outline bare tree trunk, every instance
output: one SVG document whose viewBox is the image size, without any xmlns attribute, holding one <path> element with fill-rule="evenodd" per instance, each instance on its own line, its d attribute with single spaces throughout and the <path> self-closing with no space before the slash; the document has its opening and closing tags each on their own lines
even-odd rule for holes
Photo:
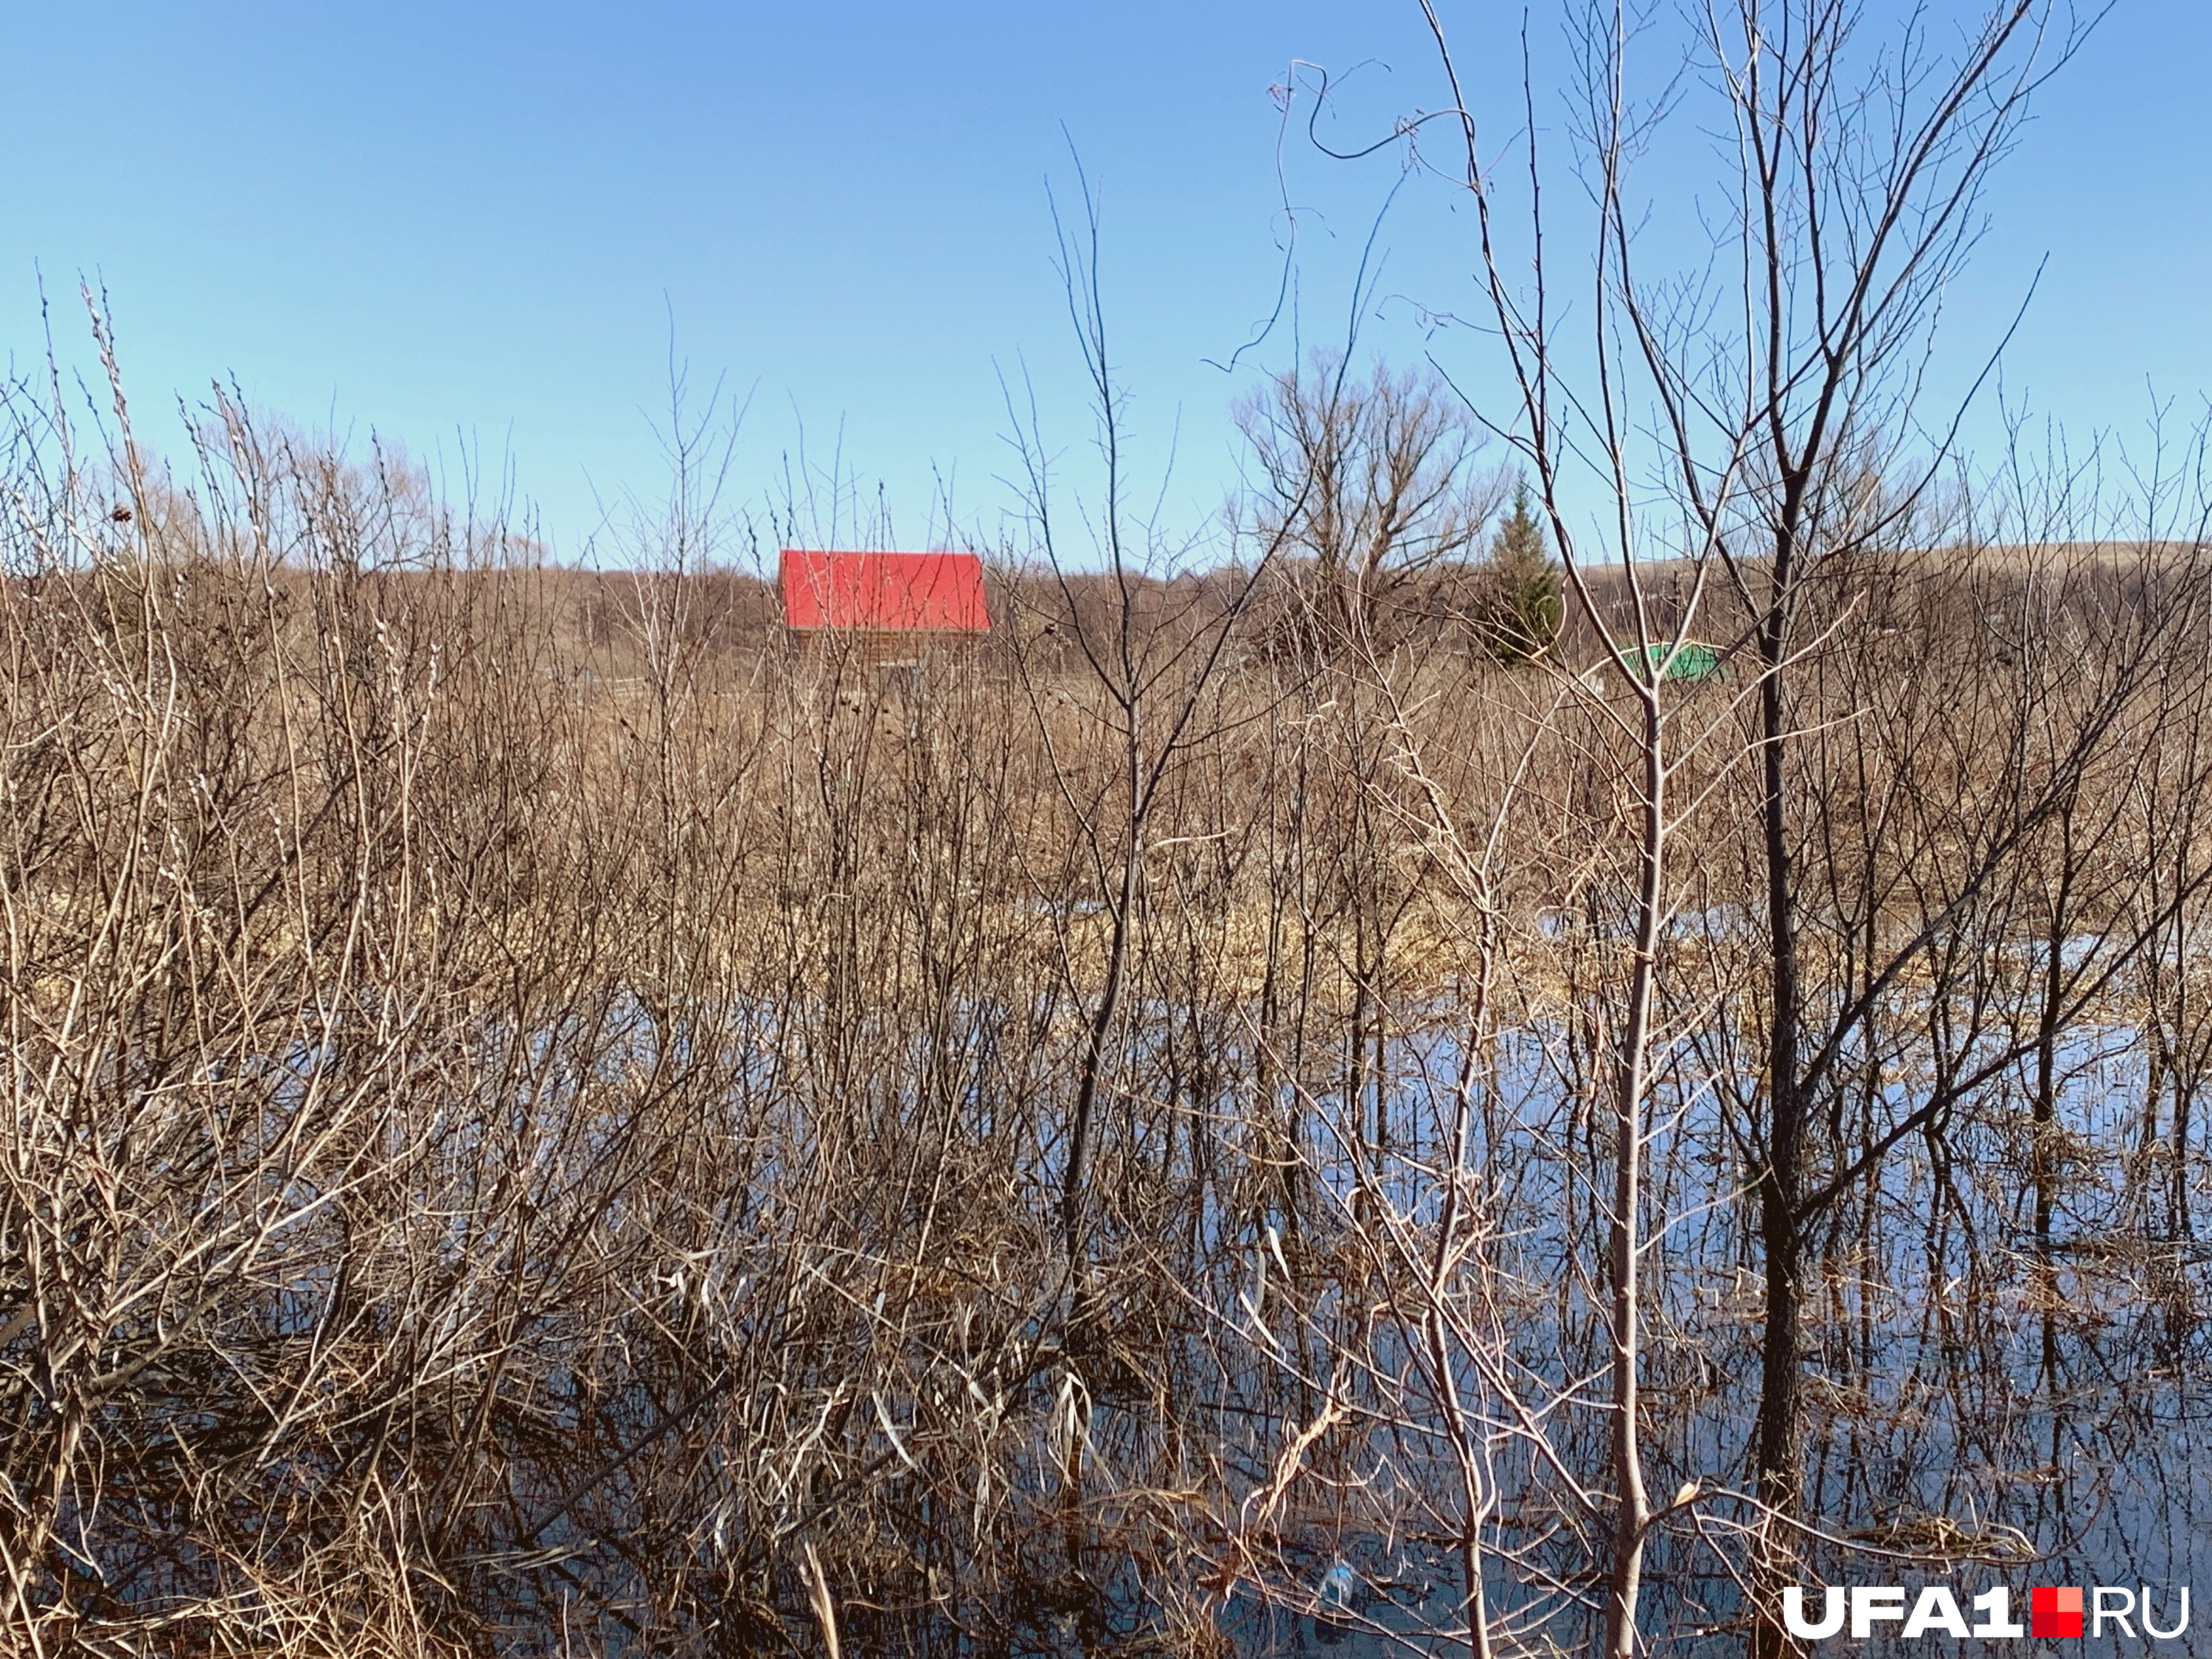
<svg viewBox="0 0 2212 1659">
<path fill-rule="evenodd" d="M 1607 1620 L 1607 1651 L 1611 1659 L 1634 1659 L 1638 1645 L 1636 1620 L 1645 1540 L 1652 1520 L 1643 1468 L 1639 1399 L 1644 1118 L 1660 927 L 1665 906 L 1666 765 L 1659 687 L 1655 684 L 1643 689 L 1638 888 L 1635 955 L 1618 1058 L 1613 1131 L 1613 1179 L 1608 1246 L 1612 1284 L 1611 1350 L 1614 1513 Z"/>
<path fill-rule="evenodd" d="M 1112 913 L 1107 959 L 1099 1000 L 1088 1023 L 1071 1124 L 1060 1213 L 1067 1265 L 1078 1310 L 1087 1306 L 1088 1272 L 1083 1234 L 1086 1160 L 1109 1041 L 1118 1017 L 1139 892 L 1146 826 L 1144 814 L 1133 811 L 1127 824 L 1118 887 L 1109 903 Z M 1133 737 L 1127 751 L 1131 787 L 1141 785 L 1141 753 Z"/>
<path fill-rule="evenodd" d="M 1759 689 L 1761 842 L 1765 881 L 1770 1006 L 1766 1060 L 1767 1117 L 1765 1159 L 1756 1180 L 1765 1302 L 1759 1401 L 1754 1431 L 1754 1491 L 1760 1502 L 1778 1515 L 1794 1515 L 1800 1503 L 1800 1402 L 1804 1285 L 1800 1210 L 1806 1146 L 1806 1108 L 1799 1073 L 1801 999 L 1789 817 L 1785 797 L 1788 729 L 1783 678 L 1787 647 L 1783 611 L 1778 604 L 1762 620 L 1759 638 L 1763 677 Z M 1770 1524 L 1762 1536 L 1754 1649 L 1760 1659 L 1779 1659 L 1791 1646 L 1771 1612 L 1795 1554 L 1794 1534 Z M 1777 587 L 1789 579 L 1787 551 L 1777 559 Z"/>
</svg>

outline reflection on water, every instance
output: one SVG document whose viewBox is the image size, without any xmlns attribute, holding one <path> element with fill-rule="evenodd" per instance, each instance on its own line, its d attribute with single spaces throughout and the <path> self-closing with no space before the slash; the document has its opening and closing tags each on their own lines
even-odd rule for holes
<svg viewBox="0 0 2212 1659">
<path fill-rule="evenodd" d="M 2189 1585 L 2206 1553 L 2206 1248 L 2191 1237 L 2162 1157 L 2069 1158 L 2039 1236 L 2028 1199 L 2016 1103 L 1998 1086 L 1948 1126 L 1940 1158 L 1910 1146 L 1834 1216 L 1820 1239 L 1808 1344 L 1806 1516 L 1817 1524 L 1793 1575 L 1802 1582 L 1948 1583 L 1960 1599 L 2002 1584 L 2022 1608 L 2030 1584 Z M 1387 1164 L 1362 1175 L 1317 1134 L 1307 1164 L 1316 1196 L 1310 1215 L 1208 1216 L 1219 1271 L 1200 1294 L 1216 1318 L 1192 1328 L 1188 1392 L 1096 1406 L 1097 1487 L 1142 1468 L 1159 1445 L 1161 1409 L 1219 1462 L 1243 1510 L 1190 1504 L 1184 1570 L 1221 1572 L 1234 1588 L 1196 1599 L 1238 1654 L 1464 1652 L 1460 1479 L 1407 1310 L 1355 1244 L 1360 1203 L 1388 1202 L 1419 1228 L 1436 1216 L 1447 1081 L 1459 1073 L 1449 1039 L 1409 1047 L 1391 1113 L 1400 1139 Z M 1639 1619 L 1653 1651 L 1687 1656 L 1742 1652 L 1753 1510 L 1742 1500 L 1761 1341 L 1761 1304 L 1722 1125 L 1683 1073 L 1655 1152 L 1655 1182 L 1675 1224 L 1651 1255 L 1644 1425 L 1650 1488 L 1706 1493 L 1654 1537 Z M 1499 1305 L 1498 1352 L 1530 1391 L 1565 1401 L 1548 1435 L 1566 1470 L 1597 1485 L 1607 1469 L 1603 1415 L 1572 1390 L 1601 1368 L 1603 1334 L 1584 1268 L 1593 1208 L 1562 1148 L 1577 1132 L 1571 1098 L 1548 1085 L 1544 1043 L 1526 1036 L 1497 1078 L 1476 1170 L 1492 1202 L 1485 1294 Z M 1485 1589 L 1499 1652 L 1583 1651 L 1594 1636 L 1600 1539 L 1565 1499 L 1564 1475 L 1499 1426 L 1485 1361 L 1457 1352 L 1455 1380 L 1486 1444 Z M 1113 1569 L 1110 1528 L 1097 1539 L 1097 1607 L 1028 1624 L 1042 1647 L 1067 1652 L 1154 1651 L 1177 1597 L 1154 1595 L 1146 1571 Z M 2146 1085 L 2125 1030 L 2102 1030 L 2069 1040 L 2061 1118 L 2078 1147 L 2127 1145 Z M 1266 1540 L 1237 1536 L 1282 1453 L 1335 1390 L 1346 1400 L 1342 1420 L 1317 1438 Z"/>
</svg>

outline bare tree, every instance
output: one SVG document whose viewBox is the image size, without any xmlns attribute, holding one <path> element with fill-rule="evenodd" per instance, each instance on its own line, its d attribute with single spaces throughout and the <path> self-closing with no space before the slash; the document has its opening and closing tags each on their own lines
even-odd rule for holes
<svg viewBox="0 0 2212 1659">
<path fill-rule="evenodd" d="M 2080 29 L 2036 0 L 2004 0 L 1946 58 L 1912 20 L 1892 44 L 1868 47 L 1857 9 L 1819 0 L 1750 1 L 1706 9 L 1696 22 L 1684 91 L 1711 88 L 1736 161 L 1717 225 L 1711 289 L 1648 275 L 1639 233 L 1647 216 L 1629 171 L 1646 115 L 1682 108 L 1680 100 L 1637 103 L 1628 12 L 1619 5 L 1585 8 L 1572 24 L 1582 72 L 1578 112 L 1598 278 L 1589 376 L 1577 382 L 1555 332 L 1540 198 L 1532 194 L 1534 288 L 1509 278 L 1498 240 L 1498 183 L 1480 154 L 1436 10 L 1424 4 L 1453 86 L 1467 187 L 1475 198 L 1486 289 L 1522 404 L 1512 437 L 1531 462 L 1573 570 L 1562 501 L 1583 431 L 1617 501 L 1619 557 L 1632 561 L 1632 466 L 1621 439 L 1632 410 L 1649 410 L 1656 439 L 1645 459 L 1671 485 L 1699 572 L 1722 571 L 1743 612 L 1755 661 L 1770 976 L 1765 1082 L 1745 1128 L 1757 1176 L 1767 1304 L 1756 1464 L 1759 1498 L 1778 1514 L 1798 1507 L 1803 1266 L 1813 1188 L 1808 1136 L 1822 1079 L 1865 1004 L 1841 999 L 1829 1030 L 1808 1033 L 1812 996 L 1799 944 L 1804 908 L 1791 774 L 1800 720 L 1790 691 L 1792 669 L 1820 642 L 1804 598 L 1816 570 L 1892 542 L 1948 462 L 1956 411 L 1917 453 L 1884 453 L 1881 435 L 1924 428 L 1916 404 L 1939 297 L 1973 246 L 1984 183 L 2009 147 L 2033 92 L 2080 40 Z M 1902 942 L 1887 972 L 1900 973 L 1929 947 L 1925 934 Z M 1759 1647 L 1775 1652 L 1784 1638 L 1770 1626 Z"/>
<path fill-rule="evenodd" d="M 1260 474 L 1255 496 L 1260 538 L 1310 561 L 1316 599 L 1340 638 L 1370 644 L 1382 617 L 1420 578 L 1475 550 L 1509 488 L 1496 470 L 1474 468 L 1486 437 L 1459 400 L 1432 372 L 1392 371 L 1378 362 L 1364 377 L 1354 372 L 1349 353 L 1315 352 L 1305 367 L 1285 369 L 1237 405 L 1234 416 L 1250 446 Z"/>
</svg>

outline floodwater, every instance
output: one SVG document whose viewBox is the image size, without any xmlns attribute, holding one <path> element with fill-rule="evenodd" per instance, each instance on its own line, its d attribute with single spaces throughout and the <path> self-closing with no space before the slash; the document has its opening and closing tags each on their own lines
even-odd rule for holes
<svg viewBox="0 0 2212 1659">
<path fill-rule="evenodd" d="M 2161 1145 L 2133 1033 L 2109 1027 L 2069 1036 L 2058 1057 L 2063 1156 L 2036 1165 L 2021 1146 L 2026 1076 L 1998 1079 L 1934 1137 L 1905 1139 L 1823 1224 L 1806 1347 L 1807 1503 L 1822 1535 L 1805 1540 L 1801 1582 L 1950 1587 L 1961 1607 L 2000 1586 L 2024 1622 L 2033 1586 L 2124 1587 L 2146 1595 L 2166 1626 L 2185 1586 L 2200 1621 L 2212 1563 L 2212 1245 L 2196 1237 L 2206 1174 L 2200 1158 Z M 1695 1659 L 1743 1651 L 1747 1506 L 1724 1495 L 1745 1489 L 1762 1336 L 1759 1282 L 1711 1079 L 1686 1065 L 1673 1073 L 1651 1143 L 1653 1220 L 1668 1224 L 1649 1261 L 1650 1341 L 1644 1367 L 1647 1486 L 1661 1495 L 1695 1484 L 1707 1495 L 1653 1538 L 1638 1620 L 1650 1652 Z M 1434 1412 L 1411 1387 L 1346 1438 L 1330 1467 L 1335 1510 L 1271 1556 L 1272 1576 L 1218 1603 L 1218 1630 L 1242 1656 L 1463 1652 L 1458 1553 L 1436 1519 L 1452 1516 L 1455 1477 Z M 1601 1334 L 1586 1275 L 1598 1211 L 1580 1171 L 1572 1097 L 1534 1036 L 1501 1066 L 1476 1158 L 1509 1308 L 1500 1346 L 1522 1378 L 1565 1388 L 1598 1370 Z M 1507 1654 L 1587 1651 L 1598 1589 L 1590 1533 L 1564 1517 L 1561 1480 L 1510 1434 L 1489 1443 L 1496 1505 L 1485 1530 L 1486 1594 Z M 1441 1039 L 1409 1048 L 1389 1103 L 1400 1144 L 1368 1187 L 1413 1218 L 1434 1218 L 1454 1049 Z M 1086 1619 L 1037 1626 L 1047 1650 L 1154 1651 L 1157 1610 L 1127 1586 Z M 1217 1293 L 1284 1340 L 1295 1319 L 1269 1310 L 1258 1225 Z M 1553 1448 L 1584 1480 L 1605 1480 L 1601 1412 L 1568 1410 L 1553 1425 Z M 1255 1339 L 1246 1373 L 1224 1381 L 1239 1411 L 1296 1426 Z M 1413 1357 L 1388 1326 L 1366 1330 L 1367 1382 L 1413 1370 Z M 1342 1157 L 1316 1156 L 1313 1168 L 1340 1211 L 1358 1183 Z M 1874 1110 L 1902 1117 L 1927 1081 L 1904 1073 Z M 2191 1632 L 2143 1650 L 2212 1653 L 2212 1626 Z M 1853 1652 L 1927 1651 L 1887 1626 Z M 1462 1353 L 1455 1375 L 1471 1403 L 1486 1399 L 1481 1367 Z M 1952 1651 L 2018 1653 L 2021 1641 L 1948 1641 Z M 2049 1188 L 2049 1223 L 2038 1231 L 2032 1189 Z"/>
</svg>

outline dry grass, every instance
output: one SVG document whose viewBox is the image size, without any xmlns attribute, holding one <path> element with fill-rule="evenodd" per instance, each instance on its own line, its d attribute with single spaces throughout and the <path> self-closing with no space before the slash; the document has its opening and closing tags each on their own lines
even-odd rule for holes
<svg viewBox="0 0 2212 1659">
<path fill-rule="evenodd" d="M 1436 586 L 1385 648 L 1316 658 L 1290 572 L 1210 671 L 1192 647 L 1227 615 L 1224 581 L 1147 586 L 1139 621 L 1160 694 L 1133 717 L 1068 642 L 1110 617 L 1103 590 L 1000 573 L 995 639 L 896 684 L 830 651 L 805 663 L 765 626 L 765 591 L 732 575 L 549 572 L 404 477 L 264 442 L 234 415 L 197 493 L 97 489 L 19 455 L 0 630 L 0 993 L 11 1053 L 0 1137 L 0 1614 L 22 1650 L 287 1655 L 751 1651 L 841 1639 L 849 1651 L 1016 1650 L 1132 1609 L 1162 1646 L 1206 1650 L 1231 1589 L 1310 1601 L 1310 1555 L 1366 1535 L 1455 1537 L 1443 1408 L 1409 1354 L 1419 1302 L 1378 1215 L 1421 1233 L 1451 1181 L 1479 1189 L 1495 1231 L 1443 1293 L 1497 1311 L 1516 1365 L 1567 1378 L 1595 1340 L 1586 1100 L 1623 962 L 1622 748 L 1602 701 L 1469 652 Z M 2150 939 L 2125 960 L 2196 970 L 2193 883 L 2203 690 L 2132 590 L 2059 556 L 1900 566 L 1885 576 L 1886 628 L 1847 635 L 1813 680 L 1806 879 L 1836 896 L 1808 960 L 1844 996 L 1871 937 L 1943 936 L 1890 990 L 1875 1071 L 1930 1078 L 1962 1054 L 1943 1017 L 2031 1037 L 2046 980 L 2027 952 L 2063 877 L 2069 932 Z M 1680 1208 L 1738 1183 L 1728 1117 L 1755 1006 L 1741 684 L 1692 693 L 1709 725 L 1666 979 L 1673 1084 L 1707 1113 L 1668 1150 L 1657 1186 Z M 1671 1329 L 1651 1358 L 1670 1480 L 1741 1430 L 1756 1322 L 1688 1288 L 1743 1253 L 1744 1206 L 1721 1200 L 1654 1260 Z M 1072 1255 L 1059 1190 L 1085 1041 L 1121 920 L 1129 988 L 1108 1021 L 1100 1119 Z M 1185 709 L 1122 919 L 1112 873 L 1131 833 L 1127 746 Z M 1879 1170 L 1836 1209 L 1869 1282 L 1919 1237 Z M 1965 1155 L 2017 1126 L 2017 1067 L 1944 1115 L 1929 1145 Z M 1999 659 L 1983 635 L 1996 587 L 2048 605 L 2045 645 Z M 1535 1585 L 1585 1547 L 1557 1529 L 1497 1546 Z M 2028 1158 L 1958 1200 L 1986 1223 L 2052 1173 Z M 1481 1144 L 1457 1172 L 1440 1162 L 1455 1090 L 1485 1099 Z M 1524 1462 L 1496 1538 L 1558 1503 Z M 1570 1397 L 1565 1455 L 1602 1466 L 1599 1413 Z M 2134 969 L 2096 993 L 2179 1010 L 2172 980 Z M 1484 1023 L 1469 1012 L 1487 963 L 1502 988 Z M 2178 1026 L 2167 1078 L 2202 1072 Z M 2102 1018 L 2087 998 L 2061 1002 L 2070 1031 Z M 1820 1330 L 1847 1346 L 1856 1304 Z M 1838 1116 L 1838 1158 L 1869 1132 Z M 1972 1378 L 2004 1373 L 1995 1335 Z"/>
</svg>

